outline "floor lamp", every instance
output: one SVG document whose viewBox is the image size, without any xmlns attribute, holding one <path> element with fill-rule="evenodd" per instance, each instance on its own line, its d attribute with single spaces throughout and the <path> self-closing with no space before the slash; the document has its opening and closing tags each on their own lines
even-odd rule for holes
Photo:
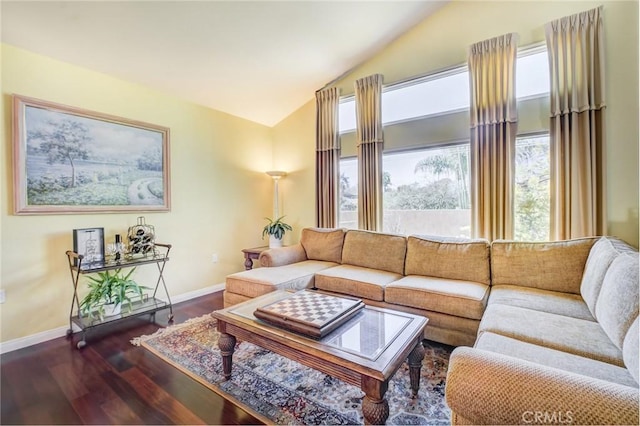
<svg viewBox="0 0 640 426">
<path fill-rule="evenodd" d="M 286 176 L 287 173 L 283 171 L 267 171 L 266 173 L 273 179 L 274 183 L 274 199 L 273 203 L 274 213 L 273 220 L 277 220 L 279 217 L 279 193 L 278 184 L 280 179 Z"/>
</svg>

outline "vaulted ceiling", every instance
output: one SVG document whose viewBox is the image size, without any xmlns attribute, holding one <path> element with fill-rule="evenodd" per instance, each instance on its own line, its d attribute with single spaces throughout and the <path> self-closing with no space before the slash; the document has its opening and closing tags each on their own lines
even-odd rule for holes
<svg viewBox="0 0 640 426">
<path fill-rule="evenodd" d="M 270 126 L 276 124 L 312 98 L 316 90 L 363 62 L 447 2 L 435 1 L 169 1 L 101 1 L 97 2 L 21 1 L 1 0 L 2 42 L 60 60 L 153 88 L 205 106 Z"/>
</svg>

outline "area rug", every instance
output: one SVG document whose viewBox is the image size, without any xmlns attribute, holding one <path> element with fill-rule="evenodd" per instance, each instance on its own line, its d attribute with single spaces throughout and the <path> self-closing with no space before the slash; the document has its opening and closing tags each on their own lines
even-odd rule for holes
<svg viewBox="0 0 640 426">
<path fill-rule="evenodd" d="M 216 320 L 208 315 L 157 331 L 155 334 L 132 339 L 131 344 L 140 345 L 220 395 L 236 404 L 267 424 L 320 424 L 324 425 L 351 424 L 363 424 L 361 405 L 364 394 L 360 389 L 247 342 L 239 342 L 233 356 L 233 372 L 231 380 L 225 381 L 222 375 L 222 361 L 217 344 L 219 333 L 216 329 Z M 406 425 L 434 425 L 450 423 L 450 411 L 444 400 L 445 381 L 450 351 L 449 347 L 428 342 L 421 372 L 420 390 L 417 398 L 412 399 L 409 378 L 409 368 L 405 362 L 390 381 L 386 397 L 389 403 L 390 415 L 387 424 Z"/>
</svg>

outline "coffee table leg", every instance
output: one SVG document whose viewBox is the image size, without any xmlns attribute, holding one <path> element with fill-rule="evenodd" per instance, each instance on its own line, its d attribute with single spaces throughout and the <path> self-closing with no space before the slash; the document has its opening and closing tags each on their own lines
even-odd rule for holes
<svg viewBox="0 0 640 426">
<path fill-rule="evenodd" d="M 388 402 L 384 396 L 387 390 L 388 383 L 365 377 L 362 380 L 362 389 L 365 393 L 362 404 L 362 408 L 365 424 L 370 425 L 384 425 L 389 415 L 389 407 Z"/>
<path fill-rule="evenodd" d="M 425 354 L 425 350 L 422 344 L 422 342 L 418 342 L 417 346 L 414 349 L 408 356 L 408 361 L 410 377 L 410 383 L 414 399 L 417 395 L 419 390 L 420 382 L 420 375 L 422 364 L 423 359 Z"/>
<path fill-rule="evenodd" d="M 222 333 L 219 338 L 218 345 L 221 352 L 223 364 L 223 373 L 226 380 L 229 380 L 231 377 L 232 363 L 232 356 L 234 352 L 236 340 L 234 336 L 224 333 Z"/>
</svg>

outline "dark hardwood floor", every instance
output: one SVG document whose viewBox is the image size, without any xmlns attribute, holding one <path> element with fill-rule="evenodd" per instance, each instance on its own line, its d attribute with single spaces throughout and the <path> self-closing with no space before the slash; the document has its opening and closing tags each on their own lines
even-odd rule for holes
<svg viewBox="0 0 640 426">
<path fill-rule="evenodd" d="M 167 326 L 167 311 L 159 311 L 153 324 L 148 315 L 123 321 L 91 331 L 88 336 L 88 345 L 82 350 L 77 350 L 75 344 L 79 339 L 79 334 L 70 339 L 62 337 L 43 343 L 4 354 L 1 358 L 1 402 L 0 421 L 2 425 L 19 424 L 260 424 L 260 421 L 142 348 L 131 345 L 130 340 L 137 336 L 154 333 L 161 326 Z M 218 292 L 174 305 L 173 310 L 176 324 L 223 307 L 222 293 Z"/>
</svg>

